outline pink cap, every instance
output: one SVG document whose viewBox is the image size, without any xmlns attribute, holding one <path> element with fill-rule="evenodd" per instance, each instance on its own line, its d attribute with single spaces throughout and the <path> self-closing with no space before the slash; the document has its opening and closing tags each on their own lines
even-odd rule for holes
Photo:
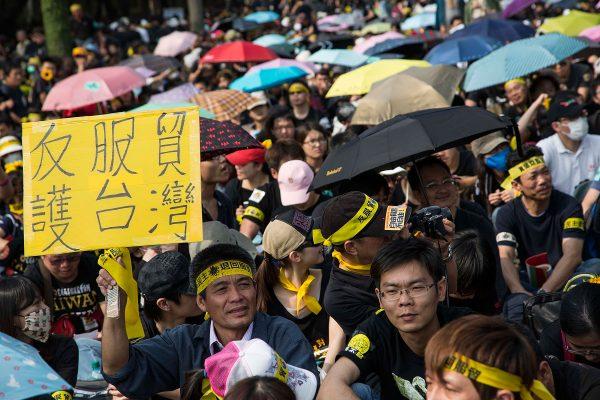
<svg viewBox="0 0 600 400">
<path fill-rule="evenodd" d="M 295 205 L 305 203 L 309 197 L 309 188 L 314 177 L 314 173 L 311 168 L 306 162 L 299 160 L 291 160 L 282 164 L 278 172 L 278 183 L 280 191 L 282 205 L 287 206 Z"/>
<path fill-rule="evenodd" d="M 256 376 L 263 376 L 274 377 L 287 384 L 294 392 L 297 400 L 312 400 L 315 396 L 317 385 L 316 376 L 310 371 L 287 364 L 269 345 L 260 339 L 254 339 L 247 341 L 234 341 L 229 343 L 219 352 L 205 359 L 205 370 L 214 393 L 221 398 L 238 382 L 246 378 Z"/>
</svg>

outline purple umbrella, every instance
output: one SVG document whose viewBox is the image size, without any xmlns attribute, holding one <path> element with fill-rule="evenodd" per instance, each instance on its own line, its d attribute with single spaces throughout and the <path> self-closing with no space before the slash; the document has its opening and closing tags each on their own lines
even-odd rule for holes
<svg viewBox="0 0 600 400">
<path fill-rule="evenodd" d="M 536 2 L 538 0 L 514 0 L 503 10 L 502 14 L 504 18 L 508 18 L 513 15 L 514 15 L 527 8 Z"/>
<path fill-rule="evenodd" d="M 156 94 L 151 97 L 148 103 L 153 104 L 159 104 L 181 102 L 189 102 L 198 92 L 194 86 L 194 85 L 190 83 L 186 83 L 169 90 L 162 93 Z"/>
</svg>

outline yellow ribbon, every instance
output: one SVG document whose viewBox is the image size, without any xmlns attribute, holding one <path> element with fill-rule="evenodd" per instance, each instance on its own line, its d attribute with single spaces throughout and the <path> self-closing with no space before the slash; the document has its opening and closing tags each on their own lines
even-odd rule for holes
<svg viewBox="0 0 600 400">
<path fill-rule="evenodd" d="M 138 289 L 137 284 L 133 276 L 130 254 L 128 248 L 112 248 L 104 251 L 98 260 L 98 264 L 103 268 L 108 271 L 121 289 L 125 291 L 128 299 L 125 310 L 125 320 L 127 335 L 129 339 L 139 338 L 144 336 L 143 328 L 140 320 L 138 304 Z M 121 265 L 117 260 L 120 256 L 124 265 Z"/>
<path fill-rule="evenodd" d="M 509 172 L 508 177 L 502 182 L 501 187 L 506 190 L 510 189 L 512 186 L 512 181 L 516 180 L 525 173 L 534 168 L 544 164 L 544 158 L 540 156 L 534 156 L 518 164 L 510 169 Z"/>
<path fill-rule="evenodd" d="M 327 246 L 342 244 L 342 243 L 353 238 L 368 225 L 375 215 L 378 209 L 379 205 L 377 201 L 365 195 L 365 199 L 361 207 L 353 217 L 328 238 L 324 238 L 321 231 L 317 229 L 313 230 L 313 239 L 317 244 L 322 242 Z"/>
<path fill-rule="evenodd" d="M 339 261 L 339 267 L 344 270 L 361 275 L 365 275 L 365 272 L 369 272 L 371 268 L 371 264 L 353 264 L 344 259 L 342 255 L 339 251 L 335 250 L 332 253 L 332 257 Z"/>
<path fill-rule="evenodd" d="M 309 275 L 306 280 L 302 283 L 300 287 L 296 287 L 286 276 L 283 268 L 280 268 L 279 273 L 279 281 L 283 288 L 297 294 L 296 295 L 296 314 L 298 317 L 303 302 L 310 311 L 315 315 L 319 313 L 322 308 L 318 301 L 315 297 L 308 294 L 308 291 L 311 284 L 315 279 L 314 275 Z"/>
<path fill-rule="evenodd" d="M 458 353 L 455 353 L 447 359 L 444 368 L 451 371 L 457 372 L 470 379 L 494 388 L 510 390 L 512 392 L 519 393 L 522 400 L 533 400 L 531 393 L 533 393 L 542 400 L 554 400 L 554 397 L 539 380 L 534 380 L 530 388 L 526 387 L 519 376 L 509 373 L 500 369 L 483 364 Z"/>
<path fill-rule="evenodd" d="M 237 260 L 224 260 L 216 263 L 207 268 L 199 274 L 196 280 L 197 293 L 199 294 L 205 290 L 208 286 L 217 280 L 225 276 L 238 275 L 244 275 L 253 278 L 253 274 L 252 267 L 243 261 Z"/>
</svg>

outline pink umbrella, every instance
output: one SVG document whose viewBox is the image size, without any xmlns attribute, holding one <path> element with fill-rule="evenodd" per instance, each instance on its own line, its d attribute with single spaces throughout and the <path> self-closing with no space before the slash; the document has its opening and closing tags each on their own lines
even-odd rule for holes
<svg viewBox="0 0 600 400">
<path fill-rule="evenodd" d="M 263 63 L 257 65 L 250 68 L 248 72 L 249 73 L 268 68 L 274 68 L 290 66 L 295 66 L 305 71 L 309 74 L 313 74 L 318 70 L 316 66 L 311 62 L 306 62 L 289 59 L 278 58 L 273 60 Z"/>
<path fill-rule="evenodd" d="M 114 66 L 112 67 L 106 67 L 90 69 L 71 76 L 59 82 L 50 90 L 42 108 L 43 111 L 65 110 L 77 108 L 109 100 L 145 85 L 145 79 L 129 67 L 121 66 Z"/>
<path fill-rule="evenodd" d="M 154 52 L 155 55 L 170 57 L 172 57 L 185 52 L 193 46 L 196 40 L 197 36 L 195 33 L 184 31 L 175 31 L 160 38 Z"/>
<path fill-rule="evenodd" d="M 584 30 L 579 34 L 579 36 L 588 38 L 589 39 L 595 42 L 600 42 L 600 25 L 592 27 L 591 27 Z"/>
<path fill-rule="evenodd" d="M 353 50 L 360 53 L 363 53 L 369 49 L 377 44 L 393 39 L 402 39 L 406 36 L 397 32 L 391 31 L 378 35 L 372 36 L 355 46 Z"/>
</svg>

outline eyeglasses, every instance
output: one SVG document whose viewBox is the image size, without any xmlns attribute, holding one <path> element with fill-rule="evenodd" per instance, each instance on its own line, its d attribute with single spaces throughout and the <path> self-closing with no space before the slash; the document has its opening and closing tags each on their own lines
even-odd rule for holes
<svg viewBox="0 0 600 400">
<path fill-rule="evenodd" d="M 425 185 L 424 186 L 425 189 L 430 190 L 436 190 L 443 186 L 455 185 L 456 181 L 452 178 L 447 178 L 443 180 L 442 179 L 441 183 L 437 182 L 431 182 Z"/>
<path fill-rule="evenodd" d="M 59 266 L 66 262 L 67 263 L 75 262 L 76 261 L 80 259 L 81 255 L 79 254 L 73 254 L 69 255 L 55 258 L 48 258 L 49 263 L 54 266 Z"/>
<path fill-rule="evenodd" d="M 564 349 L 569 353 L 574 355 L 585 356 L 600 356 L 600 348 L 590 349 L 591 348 L 583 349 L 574 349 L 570 347 L 569 343 L 565 343 L 564 345 Z"/>
<path fill-rule="evenodd" d="M 416 285 L 409 288 L 403 289 L 391 289 L 379 292 L 382 300 L 390 302 L 397 301 L 402 295 L 404 293 L 412 299 L 416 298 L 421 297 L 427 294 L 430 289 L 436 285 L 434 283 L 427 285 Z"/>
<path fill-rule="evenodd" d="M 303 144 L 309 144 L 313 146 L 316 146 L 321 144 L 326 143 L 326 139 L 325 138 L 321 138 L 319 139 L 315 139 L 308 141 L 303 142 Z"/>
</svg>

